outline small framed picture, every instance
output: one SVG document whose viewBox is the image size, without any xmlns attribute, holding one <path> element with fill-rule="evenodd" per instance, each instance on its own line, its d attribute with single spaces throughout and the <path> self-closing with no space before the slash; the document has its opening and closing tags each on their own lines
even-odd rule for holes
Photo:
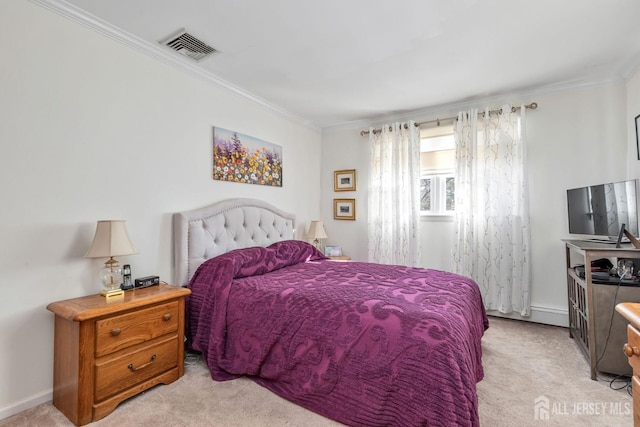
<svg viewBox="0 0 640 427">
<path fill-rule="evenodd" d="M 637 143 L 637 152 L 638 160 L 640 160 L 640 115 L 639 115 L 635 117 L 636 141 Z"/>
<path fill-rule="evenodd" d="M 355 207 L 355 199 L 334 199 L 334 219 L 341 220 L 355 220 L 355 214 L 356 216 Z"/>
<path fill-rule="evenodd" d="M 325 249 L 325 256 L 330 257 L 337 257 L 342 256 L 342 248 L 339 246 L 326 246 Z"/>
<path fill-rule="evenodd" d="M 356 170 L 354 169 L 352 170 L 344 170 L 334 171 L 334 191 L 356 191 Z"/>
</svg>

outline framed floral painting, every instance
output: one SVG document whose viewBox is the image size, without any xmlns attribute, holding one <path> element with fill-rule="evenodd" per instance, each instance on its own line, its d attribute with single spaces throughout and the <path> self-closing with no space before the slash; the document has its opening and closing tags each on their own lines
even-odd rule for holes
<svg viewBox="0 0 640 427">
<path fill-rule="evenodd" d="M 282 147 L 244 134 L 218 127 L 213 127 L 213 179 L 223 181 L 273 186 L 282 187 L 283 172 L 282 157 Z"/>
</svg>

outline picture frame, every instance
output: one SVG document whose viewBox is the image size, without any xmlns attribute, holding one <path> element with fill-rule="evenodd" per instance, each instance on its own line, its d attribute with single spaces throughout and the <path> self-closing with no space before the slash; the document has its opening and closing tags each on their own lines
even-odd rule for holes
<svg viewBox="0 0 640 427">
<path fill-rule="evenodd" d="M 356 210 L 355 199 L 334 199 L 334 219 L 339 220 L 356 220 Z"/>
<path fill-rule="evenodd" d="M 351 169 L 349 170 L 342 170 L 334 171 L 334 191 L 356 191 L 356 169 Z"/>
<path fill-rule="evenodd" d="M 282 187 L 283 164 L 282 159 L 282 147 L 248 135 L 219 127 L 213 127 L 213 180 L 270 186 Z"/>
<path fill-rule="evenodd" d="M 637 159 L 640 160 L 640 115 L 637 115 L 635 118 L 636 141 L 637 147 Z"/>
<path fill-rule="evenodd" d="M 325 256 L 330 257 L 338 257 L 342 256 L 342 250 L 341 246 L 326 246 L 324 252 L 325 252 Z"/>
</svg>

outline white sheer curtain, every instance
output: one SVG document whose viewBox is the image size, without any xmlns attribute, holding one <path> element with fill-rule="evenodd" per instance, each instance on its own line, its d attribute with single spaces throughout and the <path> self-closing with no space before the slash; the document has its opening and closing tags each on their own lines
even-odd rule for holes
<svg viewBox="0 0 640 427">
<path fill-rule="evenodd" d="M 368 258 L 370 262 L 411 266 L 418 266 L 420 258 L 418 234 L 419 214 L 420 144 L 419 129 L 412 120 L 406 123 L 396 123 L 383 126 L 381 132 L 375 133 L 372 127 L 369 132 L 370 156 L 370 171 L 368 201 Z"/>
<path fill-rule="evenodd" d="M 459 113 L 454 135 L 456 148 L 455 234 L 453 253 L 456 272 L 474 279 L 480 287 L 487 310 L 496 310 L 502 313 L 518 312 L 522 316 L 530 315 L 530 237 L 525 139 L 525 107 L 521 106 L 518 112 L 512 112 L 511 105 L 504 105 L 499 114 L 490 114 L 486 110 L 483 118 L 478 119 L 478 109 Z"/>
</svg>

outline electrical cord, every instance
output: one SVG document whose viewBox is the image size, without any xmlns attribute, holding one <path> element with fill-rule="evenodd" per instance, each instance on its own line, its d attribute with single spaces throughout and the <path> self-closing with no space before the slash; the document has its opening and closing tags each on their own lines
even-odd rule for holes
<svg viewBox="0 0 640 427">
<path fill-rule="evenodd" d="M 602 373 L 597 373 L 597 381 L 604 381 L 608 382 L 609 386 L 612 390 L 617 391 L 623 390 L 627 392 L 628 395 L 632 396 L 632 380 L 630 376 L 624 375 L 616 375 L 612 377 L 602 375 Z"/>
<path fill-rule="evenodd" d="M 623 390 L 624 389 L 631 397 L 632 395 L 632 382 L 629 376 L 619 375 L 610 380 L 609 384 L 610 388 L 617 391 L 619 390 Z M 616 386 L 614 385 L 616 381 L 621 381 L 623 385 Z"/>
<path fill-rule="evenodd" d="M 613 319 L 615 312 L 615 308 L 617 300 L 617 296 L 622 283 L 622 278 L 620 278 L 616 286 L 616 290 L 614 294 L 612 307 L 609 321 L 609 325 L 606 339 L 604 345 L 604 347 L 600 355 L 596 361 L 596 369 L 598 364 L 606 352 L 606 351 L 610 337 L 612 327 Z"/>
<path fill-rule="evenodd" d="M 595 365 L 596 373 L 598 369 L 598 364 L 603 357 L 606 352 L 611 333 L 612 325 L 615 312 L 615 305 L 616 307 L 618 293 L 622 284 L 622 277 L 620 277 L 616 286 L 616 290 L 614 294 L 613 301 L 606 340 L 605 341 L 603 349 L 600 355 L 597 359 Z M 629 395 L 632 395 L 632 387 L 631 378 L 627 376 L 623 375 L 618 375 L 609 381 L 609 387 L 615 390 L 620 390 L 625 389 Z M 614 383 L 624 377 L 624 384 L 621 386 L 614 387 Z"/>
</svg>

